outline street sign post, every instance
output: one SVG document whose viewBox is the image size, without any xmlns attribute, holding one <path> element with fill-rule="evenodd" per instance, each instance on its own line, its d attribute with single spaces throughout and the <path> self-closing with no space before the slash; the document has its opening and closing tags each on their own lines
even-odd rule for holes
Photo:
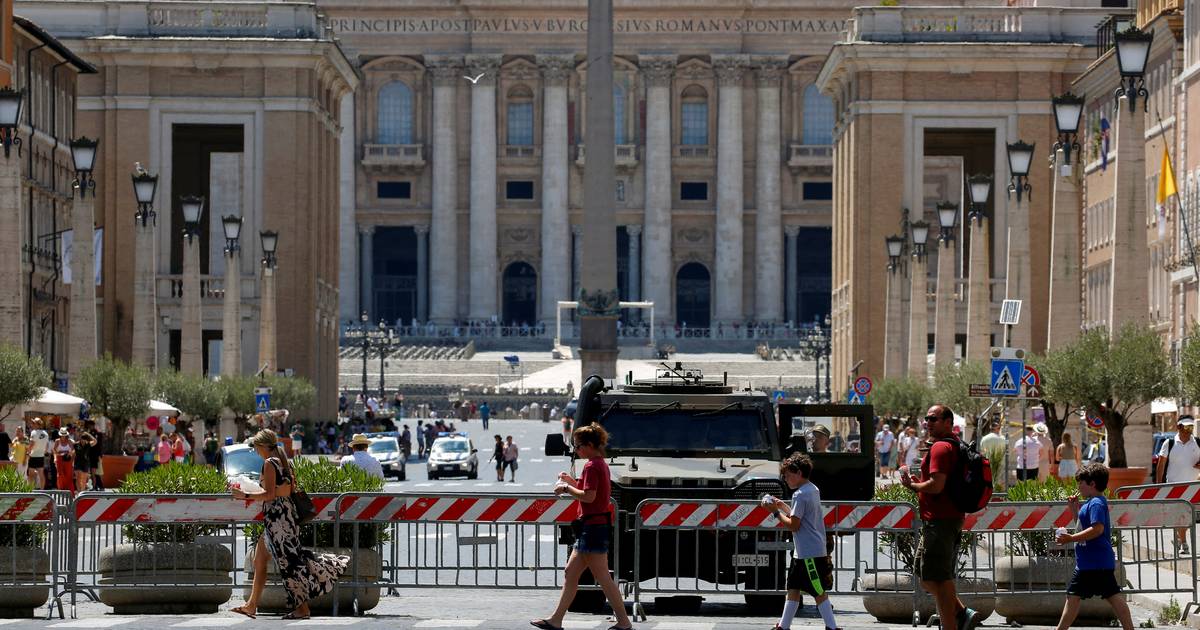
<svg viewBox="0 0 1200 630">
<path fill-rule="evenodd" d="M 256 413 L 266 413 L 270 411 L 270 400 L 271 388 L 265 387 L 259 387 L 255 389 L 255 405 Z"/>
<path fill-rule="evenodd" d="M 853 385 L 854 392 L 863 397 L 867 396 L 870 392 L 872 390 L 873 384 L 870 378 L 866 376 L 860 376 L 855 381 Z"/>
<path fill-rule="evenodd" d="M 1037 399 L 1041 397 L 1042 393 L 1040 373 L 1032 366 L 1026 365 L 1021 380 L 1024 398 Z"/>
<path fill-rule="evenodd" d="M 1024 354 L 1023 349 L 1003 348 L 993 348 L 992 353 L 990 382 L 990 393 L 994 396 L 1015 397 L 1021 394 L 1020 382 L 1025 373 Z"/>
</svg>

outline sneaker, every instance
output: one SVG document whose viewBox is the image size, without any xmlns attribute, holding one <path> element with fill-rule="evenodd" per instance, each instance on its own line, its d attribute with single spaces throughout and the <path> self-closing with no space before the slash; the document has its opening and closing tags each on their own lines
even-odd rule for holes
<svg viewBox="0 0 1200 630">
<path fill-rule="evenodd" d="M 1191 553 L 1188 545 L 1186 541 L 1179 544 L 1179 555 L 1190 555 Z"/>
<path fill-rule="evenodd" d="M 975 610 L 968 607 L 959 613 L 956 618 L 958 630 L 974 630 L 981 620 L 979 614 Z"/>
</svg>

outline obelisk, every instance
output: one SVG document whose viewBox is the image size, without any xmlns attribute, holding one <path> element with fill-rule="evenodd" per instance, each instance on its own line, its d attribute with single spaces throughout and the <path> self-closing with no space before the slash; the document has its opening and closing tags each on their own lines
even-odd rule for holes
<svg viewBox="0 0 1200 630">
<path fill-rule="evenodd" d="M 588 155 L 584 171 L 584 229 L 582 243 L 582 279 L 578 298 L 581 327 L 580 353 L 582 362 L 581 382 L 594 373 L 606 379 L 615 378 L 617 354 L 616 322 L 619 310 L 616 276 L 615 166 L 613 94 L 613 29 L 612 0 L 588 0 L 588 14 L 585 143 Z"/>
</svg>

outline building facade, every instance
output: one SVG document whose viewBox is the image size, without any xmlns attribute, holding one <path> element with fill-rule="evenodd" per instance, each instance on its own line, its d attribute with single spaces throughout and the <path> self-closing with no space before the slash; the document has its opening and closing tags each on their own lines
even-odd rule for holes
<svg viewBox="0 0 1200 630">
<path fill-rule="evenodd" d="M 356 122 L 342 140 L 341 315 L 345 322 L 365 311 L 373 321 L 495 321 L 508 325 L 554 323 L 556 303 L 576 296 L 580 274 L 579 236 L 584 224 L 582 175 L 589 155 L 583 142 L 586 101 L 586 6 L 582 1 L 548 8 L 512 1 L 442 9 L 410 0 L 369 7 L 341 0 L 320 3 L 342 45 L 361 70 L 362 83 L 341 115 Z M 616 2 L 614 111 L 615 115 L 618 281 L 621 299 L 653 301 L 660 323 L 701 327 L 759 322 L 810 322 L 829 313 L 833 104 L 815 86 L 816 75 L 832 44 L 841 36 L 852 3 L 804 6 L 770 3 L 725 8 L 702 2 Z"/>
</svg>

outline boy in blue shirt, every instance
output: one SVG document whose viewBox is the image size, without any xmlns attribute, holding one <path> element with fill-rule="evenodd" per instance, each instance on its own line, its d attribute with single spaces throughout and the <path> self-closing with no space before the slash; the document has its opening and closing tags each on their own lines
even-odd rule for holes
<svg viewBox="0 0 1200 630">
<path fill-rule="evenodd" d="M 1124 630 L 1133 630 L 1131 616 L 1115 577 L 1115 557 L 1110 538 L 1110 524 L 1108 503 L 1103 494 L 1107 487 L 1109 471 L 1102 463 L 1087 463 L 1075 474 L 1079 494 L 1068 498 L 1068 506 L 1073 511 L 1077 511 L 1080 529 L 1074 534 L 1064 532 L 1057 535 L 1055 540 L 1060 544 L 1075 543 L 1076 568 L 1067 587 L 1067 597 L 1057 630 L 1067 630 L 1079 612 L 1082 599 L 1098 596 L 1106 600 L 1112 607 Z M 1082 496 L 1086 501 L 1081 507 L 1078 498 Z"/>
<path fill-rule="evenodd" d="M 780 521 L 792 534 L 796 550 L 786 581 L 788 591 L 783 613 L 779 622 L 773 630 L 790 630 L 791 623 L 799 607 L 802 591 L 812 595 L 827 630 L 838 630 L 832 605 L 826 591 L 833 586 L 833 571 L 831 561 L 827 554 L 825 529 L 819 489 L 809 481 L 813 467 L 812 461 L 806 454 L 794 453 L 779 466 L 785 481 L 794 492 L 791 504 L 774 497 L 763 503 L 775 511 Z"/>
</svg>

